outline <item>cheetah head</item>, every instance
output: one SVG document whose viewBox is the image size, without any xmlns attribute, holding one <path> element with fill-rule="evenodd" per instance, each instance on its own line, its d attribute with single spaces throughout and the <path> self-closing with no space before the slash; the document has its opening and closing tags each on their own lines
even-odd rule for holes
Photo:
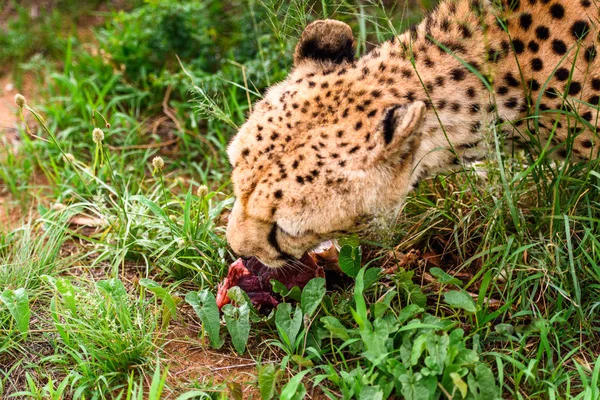
<svg viewBox="0 0 600 400">
<path fill-rule="evenodd" d="M 233 168 L 232 177 L 236 199 L 227 228 L 227 238 L 234 252 L 242 256 L 255 256 L 270 267 L 280 267 L 291 259 L 296 259 L 322 241 L 357 230 L 374 216 L 396 210 L 409 190 L 417 161 L 415 155 L 421 141 L 422 122 L 427 108 L 422 101 L 399 102 L 398 98 L 389 94 L 389 81 L 377 73 L 378 65 L 362 60 L 354 61 L 355 43 L 350 26 L 337 21 L 323 20 L 310 24 L 302 34 L 294 54 L 294 68 L 286 80 L 269 89 L 264 98 L 256 105 L 228 148 L 228 155 Z"/>
</svg>

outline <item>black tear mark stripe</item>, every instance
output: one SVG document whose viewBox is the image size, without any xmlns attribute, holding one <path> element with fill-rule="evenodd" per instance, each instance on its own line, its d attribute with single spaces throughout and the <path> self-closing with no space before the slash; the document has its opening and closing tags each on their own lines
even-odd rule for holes
<svg viewBox="0 0 600 400">
<path fill-rule="evenodd" d="M 295 258 L 293 256 L 281 250 L 280 246 L 277 240 L 277 233 L 278 227 L 275 222 L 272 226 L 268 236 L 268 242 L 271 247 L 273 247 L 278 254 L 278 259 L 283 260 L 291 260 Z"/>
</svg>

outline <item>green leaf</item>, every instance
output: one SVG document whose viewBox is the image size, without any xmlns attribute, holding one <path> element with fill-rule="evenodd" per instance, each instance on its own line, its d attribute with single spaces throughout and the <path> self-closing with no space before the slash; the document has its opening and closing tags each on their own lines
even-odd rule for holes
<svg viewBox="0 0 600 400">
<path fill-rule="evenodd" d="M 494 375 L 488 366 L 482 363 L 480 363 L 474 367 L 475 376 L 472 374 L 468 374 L 469 390 L 477 400 L 496 400 L 501 398 L 496 383 Z"/>
<path fill-rule="evenodd" d="M 164 309 L 162 323 L 164 328 L 168 324 L 171 318 L 177 320 L 176 315 L 177 311 L 175 298 L 164 288 L 156 282 L 150 279 L 146 278 L 142 278 L 139 282 L 140 286 L 141 286 L 153 293 L 163 302 Z"/>
<path fill-rule="evenodd" d="M 360 247 L 353 247 L 348 245 L 344 245 L 340 250 L 339 257 L 339 264 L 342 271 L 349 276 L 353 278 L 357 276 L 359 271 L 361 267 L 361 251 Z"/>
<path fill-rule="evenodd" d="M 449 374 L 452 380 L 452 381 L 455 386 L 460 392 L 463 398 L 467 397 L 468 390 L 468 386 L 460 376 L 457 372 L 453 372 Z"/>
<path fill-rule="evenodd" d="M 358 398 L 360 400 L 383 400 L 384 396 L 384 394 L 382 390 L 378 387 L 370 386 L 366 386 L 361 390 L 359 395 Z"/>
<path fill-rule="evenodd" d="M 26 291 L 23 287 L 15 290 L 5 289 L 0 296 L 0 299 L 7 308 L 15 321 L 17 329 L 24 334 L 25 339 L 29 329 L 30 315 L 29 299 Z"/>
<path fill-rule="evenodd" d="M 448 291 L 444 296 L 445 302 L 454 308 L 462 309 L 470 313 L 475 313 L 477 309 L 473 300 L 466 292 L 462 291 Z"/>
<path fill-rule="evenodd" d="M 302 383 L 303 377 L 311 371 L 309 370 L 305 370 L 292 377 L 290 380 L 283 388 L 281 393 L 280 400 L 296 400 L 303 399 L 306 394 L 306 389 Z"/>
<path fill-rule="evenodd" d="M 332 337 L 340 339 L 346 341 L 350 339 L 350 336 L 346 327 L 344 327 L 338 319 L 332 316 L 323 316 L 320 320 L 323 324 L 325 328 L 329 331 Z"/>
<path fill-rule="evenodd" d="M 61 294 L 62 300 L 65 306 L 69 309 L 73 316 L 77 315 L 77 309 L 75 297 L 75 288 L 68 279 L 64 278 L 55 278 L 48 275 L 42 275 L 43 280 L 52 285 L 57 292 Z"/>
<path fill-rule="evenodd" d="M 224 342 L 220 336 L 220 319 L 218 307 L 214 296 L 209 290 L 204 290 L 200 292 L 191 292 L 187 294 L 185 298 L 186 302 L 192 306 L 194 310 L 201 320 L 203 328 L 207 332 L 212 348 L 220 348 Z"/>
<path fill-rule="evenodd" d="M 290 350 L 293 350 L 297 336 L 302 326 L 303 318 L 302 311 L 299 306 L 296 306 L 293 317 L 291 317 L 292 307 L 290 303 L 280 303 L 277 308 L 275 316 L 275 323 L 280 337 Z"/>
<path fill-rule="evenodd" d="M 326 291 L 325 284 L 325 278 L 318 277 L 310 280 L 307 284 L 302 291 L 301 298 L 301 308 L 305 315 L 308 315 L 309 318 L 313 316 L 314 313 L 321 303 Z"/>
<path fill-rule="evenodd" d="M 428 355 L 425 360 L 426 366 L 436 374 L 440 375 L 443 373 L 445 361 L 447 356 L 450 340 L 449 335 L 445 332 L 439 335 L 432 332 L 427 335 L 426 348 Z"/>
<path fill-rule="evenodd" d="M 250 309 L 248 304 L 243 304 L 238 307 L 235 307 L 230 304 L 226 304 L 222 309 L 225 319 L 227 329 L 231 337 L 234 347 L 239 354 L 243 354 L 244 353 L 249 336 L 250 330 L 250 324 L 249 319 Z"/>
<path fill-rule="evenodd" d="M 278 294 L 285 298 L 289 298 L 296 301 L 301 301 L 301 291 L 299 287 L 295 286 L 290 289 L 288 289 L 285 285 L 280 282 L 276 280 L 272 279 L 270 282 L 272 286 L 273 292 Z"/>
<path fill-rule="evenodd" d="M 96 282 L 96 287 L 100 289 L 111 298 L 116 305 L 121 304 L 126 304 L 127 292 L 121 280 L 114 278 L 109 279 Z"/>
<path fill-rule="evenodd" d="M 364 288 L 367 289 L 379 280 L 381 270 L 380 268 L 372 267 L 374 268 L 369 268 L 365 271 L 364 280 Z"/>
<path fill-rule="evenodd" d="M 433 276 L 437 278 L 440 283 L 445 284 L 451 284 L 459 286 L 463 285 L 462 281 L 452 276 L 441 269 L 437 267 L 432 267 L 429 272 L 433 275 Z"/>
<path fill-rule="evenodd" d="M 409 304 L 401 310 L 399 314 L 397 319 L 399 324 L 402 324 L 411 318 L 412 318 L 418 314 L 422 313 L 425 309 L 415 304 Z"/>
<path fill-rule="evenodd" d="M 276 391 L 276 387 L 278 374 L 276 373 L 276 369 L 274 363 L 269 363 L 258 368 L 258 381 L 262 400 L 268 400 L 272 399 L 275 395 Z"/>
</svg>

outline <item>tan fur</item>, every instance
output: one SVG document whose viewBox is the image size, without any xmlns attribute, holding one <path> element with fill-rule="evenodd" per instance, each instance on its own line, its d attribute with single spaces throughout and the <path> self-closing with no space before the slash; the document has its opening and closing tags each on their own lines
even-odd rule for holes
<svg viewBox="0 0 600 400">
<path fill-rule="evenodd" d="M 322 240 L 358 229 L 375 215 L 393 213 L 421 178 L 488 156 L 490 126 L 494 125 L 516 145 L 529 140 L 536 124 L 541 135 L 533 138 L 543 146 L 548 142 L 551 155 L 561 159 L 570 151 L 573 159 L 597 157 L 600 145 L 596 132 L 600 78 L 596 23 L 599 15 L 599 0 L 522 0 L 501 8 L 476 0 L 446 0 L 416 28 L 388 41 L 356 61 L 347 58 L 354 45 L 347 26 L 335 21 L 319 21 L 306 28 L 295 54 L 295 67 L 286 80 L 270 89 L 231 143 L 228 151 L 233 168 L 232 179 L 237 200 L 226 233 L 233 251 L 246 256 L 256 255 L 269 266 L 280 267 L 288 256 L 298 257 Z"/>
</svg>

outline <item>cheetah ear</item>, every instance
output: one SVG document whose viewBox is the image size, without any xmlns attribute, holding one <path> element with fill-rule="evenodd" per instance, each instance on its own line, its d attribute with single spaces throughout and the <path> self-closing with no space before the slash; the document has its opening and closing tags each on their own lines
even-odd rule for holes
<svg viewBox="0 0 600 400">
<path fill-rule="evenodd" d="M 339 21 L 327 19 L 328 20 L 318 20 L 308 25 L 303 32 L 296 47 L 294 55 L 294 63 L 296 66 L 306 61 L 332 62 L 338 64 L 345 62 L 351 62 L 354 60 L 355 46 L 355 41 L 350 27 L 346 24 Z"/>
<path fill-rule="evenodd" d="M 385 156 L 404 155 L 411 153 L 420 144 L 421 136 L 420 128 L 424 120 L 426 109 L 425 103 L 421 101 L 416 101 L 406 105 L 398 105 L 390 107 L 385 111 L 381 129 L 384 143 L 384 149 Z"/>
</svg>

